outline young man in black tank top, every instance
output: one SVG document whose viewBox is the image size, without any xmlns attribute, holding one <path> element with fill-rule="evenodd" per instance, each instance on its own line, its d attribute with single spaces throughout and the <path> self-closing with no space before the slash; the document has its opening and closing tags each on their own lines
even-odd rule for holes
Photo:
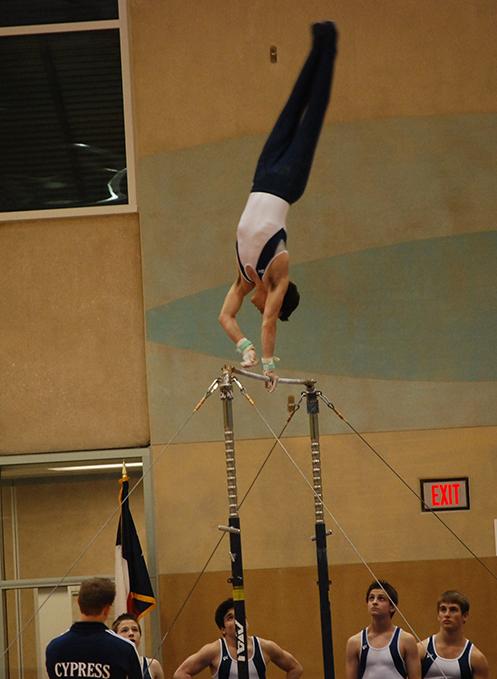
<svg viewBox="0 0 497 679">
<path fill-rule="evenodd" d="M 209 667 L 212 675 L 216 679 L 232 679 L 238 677 L 236 658 L 237 658 L 234 607 L 233 599 L 227 599 L 220 604 L 216 610 L 215 621 L 222 634 L 222 638 L 207 644 L 186 659 L 175 672 L 173 679 L 189 679 Z M 272 641 L 255 637 L 248 637 L 249 679 L 266 679 L 266 666 L 271 662 L 285 672 L 287 679 L 299 679 L 303 672 L 302 665 L 289 653 Z"/>
</svg>

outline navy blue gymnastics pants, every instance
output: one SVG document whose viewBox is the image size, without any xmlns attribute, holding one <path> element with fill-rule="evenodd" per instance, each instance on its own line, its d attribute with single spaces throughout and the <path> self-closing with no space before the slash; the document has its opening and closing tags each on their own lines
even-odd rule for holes
<svg viewBox="0 0 497 679">
<path fill-rule="evenodd" d="M 325 22 L 312 26 L 313 42 L 311 50 L 290 95 L 290 96 L 265 144 L 257 165 L 253 181 L 252 192 L 264 192 L 276 195 L 291 204 L 295 202 L 302 196 L 308 180 L 316 148 L 330 96 L 334 64 L 336 53 L 337 32 L 333 23 Z"/>
</svg>

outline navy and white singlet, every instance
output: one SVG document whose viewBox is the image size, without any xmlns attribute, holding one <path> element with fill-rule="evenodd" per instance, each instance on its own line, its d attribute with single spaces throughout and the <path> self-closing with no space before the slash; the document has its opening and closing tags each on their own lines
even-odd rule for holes
<svg viewBox="0 0 497 679">
<path fill-rule="evenodd" d="M 286 217 L 289 206 L 298 200 L 304 192 L 309 177 L 316 148 L 329 102 L 336 51 L 337 34 L 335 26 L 330 21 L 312 25 L 312 47 L 296 81 L 288 99 L 265 143 L 257 163 L 250 194 L 237 229 L 237 256 L 241 274 L 246 281 L 252 282 L 245 269 L 249 263 L 261 278 L 275 257 L 286 250 Z"/>
<path fill-rule="evenodd" d="M 245 268 L 248 264 L 255 270 L 261 279 L 269 266 L 276 256 L 282 252 L 287 252 L 286 245 L 287 238 L 286 225 L 286 220 L 289 204 L 283 199 L 271 194 L 262 192 L 252 192 L 249 197 L 239 222 L 237 232 L 236 252 L 240 273 L 247 282 L 253 282 L 247 273 Z"/>
<path fill-rule="evenodd" d="M 407 675 L 406 667 L 400 652 L 399 642 L 401 629 L 400 627 L 395 627 L 390 642 L 385 646 L 381 648 L 372 647 L 369 643 L 366 628 L 361 631 L 361 648 L 359 662 L 358 679 L 398 679 L 400 676 L 406 679 Z"/>
<path fill-rule="evenodd" d="M 434 635 L 429 638 L 426 654 L 421 663 L 422 669 L 422 677 L 429 679 L 472 679 L 473 673 L 470 660 L 473 644 L 468 639 L 460 655 L 454 659 L 448 659 L 440 657 L 436 651 Z"/>
<path fill-rule="evenodd" d="M 149 668 L 152 661 L 152 659 L 150 658 L 143 657 L 142 660 L 143 665 L 142 669 L 143 673 L 143 679 L 152 679 L 152 676 Z"/>
<path fill-rule="evenodd" d="M 229 650 L 224 639 L 219 638 L 220 648 L 220 659 L 218 667 L 216 671 L 212 676 L 213 679 L 238 679 L 238 675 L 237 660 L 230 655 Z M 266 679 L 266 665 L 258 638 L 253 635 L 253 649 L 251 658 L 248 661 L 249 679 Z"/>
</svg>

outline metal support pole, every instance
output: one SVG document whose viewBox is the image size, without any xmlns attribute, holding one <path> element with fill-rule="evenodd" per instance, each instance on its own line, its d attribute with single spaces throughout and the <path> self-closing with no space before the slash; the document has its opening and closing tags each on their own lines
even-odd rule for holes
<svg viewBox="0 0 497 679">
<path fill-rule="evenodd" d="M 243 568 L 240 523 L 238 512 L 237 486 L 232 404 L 233 399 L 232 378 L 230 370 L 225 368 L 222 375 L 222 380 L 220 384 L 220 395 L 223 405 L 225 454 L 226 458 L 227 482 L 229 509 L 228 527 L 224 529 L 229 533 L 231 565 L 231 576 L 230 580 L 233 588 L 238 674 L 239 679 L 248 679 L 248 657 Z"/>
<path fill-rule="evenodd" d="M 320 606 L 323 665 L 325 679 L 335 679 L 331 611 L 329 596 L 330 582 L 329 577 L 327 551 L 327 534 L 324 518 L 322 494 L 321 466 L 318 417 L 319 409 L 319 404 L 316 391 L 313 385 L 308 384 L 306 392 L 310 431 L 315 514 L 315 535 Z"/>
<path fill-rule="evenodd" d="M 238 676 L 242 679 L 248 679 L 248 667 L 246 659 L 247 644 L 240 530 L 237 496 L 233 428 L 232 405 L 233 394 L 232 387 L 233 381 L 239 386 L 243 394 L 252 402 L 233 374 L 241 375 L 262 381 L 269 380 L 265 376 L 232 366 L 225 366 L 221 379 L 216 380 L 211 387 L 220 386 L 220 396 L 223 401 L 225 445 L 228 482 L 228 494 L 230 511 L 229 526 L 220 528 L 230 533 L 230 544 L 232 567 L 233 598 L 235 603 L 235 611 L 237 639 Z M 306 391 L 301 394 L 307 398 L 307 411 L 309 415 L 315 512 L 315 536 L 317 559 L 318 582 L 320 603 L 321 627 L 324 679 L 335 679 L 332 632 L 331 609 L 329 595 L 330 585 L 327 552 L 327 535 L 332 532 L 326 530 L 323 507 L 318 415 L 319 411 L 318 396 L 323 397 L 315 388 L 315 380 L 302 378 L 280 378 L 280 384 L 305 385 Z M 196 410 L 215 389 L 210 388 L 199 404 Z"/>
</svg>

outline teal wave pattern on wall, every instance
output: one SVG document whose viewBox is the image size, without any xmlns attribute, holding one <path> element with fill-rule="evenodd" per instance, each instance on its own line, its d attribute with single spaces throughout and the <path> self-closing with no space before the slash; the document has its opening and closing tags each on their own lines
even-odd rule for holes
<svg viewBox="0 0 497 679">
<path fill-rule="evenodd" d="M 492 231 L 415 241 L 341 255 L 294 266 L 291 272 L 302 293 L 301 305 L 289 322 L 279 324 L 278 351 L 282 361 L 281 368 L 313 373 L 393 380 L 440 381 L 497 381 L 497 232 Z M 223 286 L 204 291 L 149 310 L 147 314 L 147 333 L 150 341 L 220 357 L 228 361 L 236 360 L 232 345 L 217 324 L 217 316 L 228 286 Z M 258 340 L 260 318 L 254 308 L 244 308 L 240 317 L 241 326 L 251 339 Z"/>
</svg>

